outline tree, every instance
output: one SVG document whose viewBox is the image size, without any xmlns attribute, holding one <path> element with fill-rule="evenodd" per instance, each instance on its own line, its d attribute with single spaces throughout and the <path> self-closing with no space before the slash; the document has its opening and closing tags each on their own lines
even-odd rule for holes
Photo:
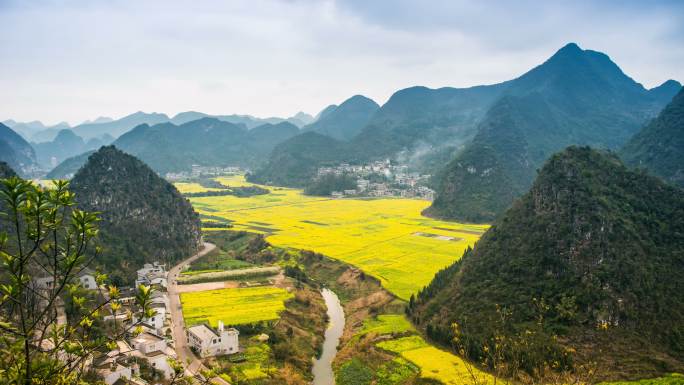
<svg viewBox="0 0 684 385">
<path fill-rule="evenodd" d="M 68 190 L 68 181 L 54 181 L 52 187 L 45 188 L 15 177 L 0 181 L 0 332 L 0 383 L 35 384 L 83 384 L 89 360 L 100 352 L 115 346 L 114 342 L 130 332 L 135 323 L 124 328 L 107 324 L 103 320 L 106 313 L 116 315 L 121 309 L 118 288 L 106 283 L 107 275 L 95 273 L 98 288 L 90 291 L 83 290 L 79 277 L 97 256 L 99 250 L 93 244 L 98 233 L 97 214 L 80 210 L 75 207 L 75 195 Z M 153 314 L 154 310 L 149 307 L 151 289 L 142 286 L 136 298 L 135 312 L 144 315 Z M 65 303 L 69 303 L 69 315 L 65 311 Z"/>
</svg>

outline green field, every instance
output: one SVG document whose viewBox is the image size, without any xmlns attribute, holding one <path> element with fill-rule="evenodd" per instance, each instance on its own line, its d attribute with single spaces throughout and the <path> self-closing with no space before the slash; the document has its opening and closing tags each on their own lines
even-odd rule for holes
<svg viewBox="0 0 684 385">
<path fill-rule="evenodd" d="M 198 324 L 206 322 L 215 327 L 220 319 L 227 325 L 238 325 L 278 319 L 280 313 L 284 308 L 284 302 L 293 297 L 291 293 L 283 289 L 271 287 L 223 289 L 186 293 L 181 293 L 180 296 L 185 322 L 187 326 Z"/>
</svg>

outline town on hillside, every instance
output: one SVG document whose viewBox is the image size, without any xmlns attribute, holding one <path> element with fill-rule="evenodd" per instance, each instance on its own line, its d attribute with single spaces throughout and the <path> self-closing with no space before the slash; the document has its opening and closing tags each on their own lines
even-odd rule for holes
<svg viewBox="0 0 684 385">
<path fill-rule="evenodd" d="M 409 172 L 409 166 L 404 164 L 397 164 L 388 159 L 363 164 L 355 165 L 347 163 L 341 163 L 335 166 L 325 167 L 319 167 L 317 171 L 318 178 L 328 175 L 349 176 L 356 179 L 356 188 L 332 192 L 331 196 L 338 198 L 349 196 L 390 197 L 418 198 L 433 201 L 435 197 L 435 191 L 425 185 L 430 181 L 431 175 L 414 172 Z"/>
<path fill-rule="evenodd" d="M 106 323 L 116 324 L 125 331 L 123 338 L 116 340 L 111 350 L 105 353 L 96 354 L 87 361 L 85 369 L 95 373 L 108 385 L 149 385 L 143 378 L 154 379 L 156 383 L 164 383 L 175 375 L 175 370 L 172 363 L 179 359 L 172 329 L 172 310 L 168 290 L 170 276 L 164 263 L 154 262 L 144 264 L 136 273 L 135 288 L 145 287 L 151 289 L 149 306 L 153 310 L 150 315 L 142 315 L 137 307 L 135 297 L 138 290 L 132 287 L 121 288 L 117 303 L 122 305 L 116 308 L 109 305 L 103 318 Z M 216 329 L 205 323 L 185 328 L 187 343 L 192 353 L 200 359 L 222 355 L 232 355 L 240 353 L 239 331 L 234 328 L 225 327 L 220 320 Z M 98 286 L 96 279 L 96 272 L 89 268 L 85 268 L 76 275 L 79 286 L 88 291 L 94 292 L 98 291 L 107 298 L 108 292 L 104 286 Z M 38 290 L 50 290 L 55 284 L 53 276 L 34 278 L 33 285 Z M 57 325 L 66 325 L 67 321 L 64 301 L 57 305 Z M 41 348 L 47 350 L 54 349 L 49 338 L 45 338 L 40 344 Z M 188 373 L 195 376 L 199 373 Z"/>
</svg>

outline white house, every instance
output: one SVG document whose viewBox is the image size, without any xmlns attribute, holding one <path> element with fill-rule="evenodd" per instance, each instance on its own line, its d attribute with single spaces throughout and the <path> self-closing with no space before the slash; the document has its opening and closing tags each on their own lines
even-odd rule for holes
<svg viewBox="0 0 684 385">
<path fill-rule="evenodd" d="M 155 262 L 151 264 L 149 263 L 145 263 L 141 269 L 137 270 L 137 274 L 139 278 L 150 273 L 164 273 L 165 271 L 165 264 L 162 264 L 158 262 Z"/>
<path fill-rule="evenodd" d="M 149 332 L 145 332 L 140 334 L 134 338 L 130 342 L 132 347 L 137 350 L 144 354 L 151 353 L 157 351 L 165 351 L 167 345 L 165 340 L 163 338 Z"/>
<path fill-rule="evenodd" d="M 139 373 L 139 367 L 134 361 L 130 360 L 130 355 L 132 351 L 131 347 L 124 341 L 116 341 L 117 348 L 104 355 L 93 360 L 93 366 L 95 370 L 103 379 L 106 384 L 111 385 L 120 380 L 129 380 Z"/>
<path fill-rule="evenodd" d="M 204 324 L 198 325 L 191 327 L 187 330 L 188 344 L 192 348 L 202 357 L 214 356 L 218 355 L 233 354 L 239 352 L 239 343 L 238 339 L 239 333 L 235 328 L 224 328 L 223 322 L 219 320 L 217 331 Z"/>
<path fill-rule="evenodd" d="M 77 276 L 80 282 L 82 287 L 86 289 L 94 290 L 98 288 L 98 286 L 95 277 L 95 273 L 90 269 L 86 268 L 79 272 Z"/>
<path fill-rule="evenodd" d="M 142 268 L 137 271 L 136 287 L 142 284 L 149 286 L 155 285 L 159 285 L 163 287 L 167 287 L 167 273 L 165 269 L 165 265 L 158 262 L 154 262 L 153 264 L 145 263 Z"/>
<path fill-rule="evenodd" d="M 168 347 L 166 342 L 163 338 L 149 332 L 145 332 L 140 334 L 131 340 L 131 344 L 136 350 L 133 355 L 142 358 L 146 359 L 151 366 L 162 373 L 167 378 L 173 375 L 173 370 L 168 361 L 169 357 L 175 357 L 175 353 L 172 349 Z"/>
<path fill-rule="evenodd" d="M 87 289 L 97 289 L 97 285 L 94 271 L 88 268 L 83 268 L 76 276 L 81 286 Z M 50 275 L 42 277 L 36 278 L 33 280 L 35 289 L 50 290 L 54 288 L 54 277 Z"/>
</svg>

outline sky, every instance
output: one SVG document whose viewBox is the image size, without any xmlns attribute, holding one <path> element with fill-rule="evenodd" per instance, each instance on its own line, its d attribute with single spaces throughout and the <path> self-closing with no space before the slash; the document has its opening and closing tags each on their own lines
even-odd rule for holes
<svg viewBox="0 0 684 385">
<path fill-rule="evenodd" d="M 608 54 L 627 74 L 650 89 L 670 78 L 684 82 L 684 1 L 593 1 L 327 0 L 244 0 L 227 1 L 209 0 L 0 0 L 0 121 L 11 118 L 20 121 L 40 120 L 51 125 L 63 120 L 73 124 L 101 116 L 118 118 L 136 111 L 175 113 L 192 110 L 215 114 L 249 114 L 261 117 L 277 116 L 286 117 L 301 111 L 314 115 L 330 103 L 338 104 L 354 94 L 364 94 L 382 105 L 397 90 L 416 85 L 432 87 L 460 87 L 495 83 L 514 78 L 539 64 L 568 42 Z"/>
</svg>

